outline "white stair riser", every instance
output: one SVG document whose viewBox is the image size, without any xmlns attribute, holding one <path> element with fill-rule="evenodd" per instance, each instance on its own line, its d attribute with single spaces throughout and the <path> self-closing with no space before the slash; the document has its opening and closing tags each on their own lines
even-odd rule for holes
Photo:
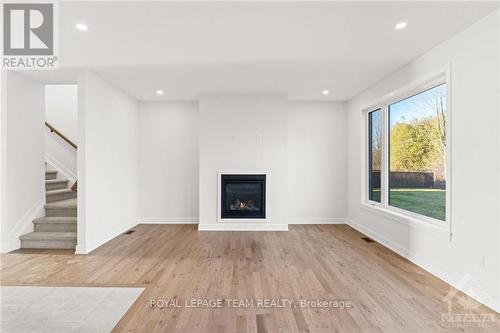
<svg viewBox="0 0 500 333">
<path fill-rule="evenodd" d="M 38 223 L 34 224 L 34 231 L 37 232 L 76 232 L 77 230 L 77 224 L 75 223 L 55 223 L 46 222 L 42 223 Z"/>
<path fill-rule="evenodd" d="M 53 193 L 47 192 L 46 197 L 46 202 L 49 203 L 57 201 L 75 198 L 77 197 L 77 193 L 72 191 L 68 191 L 68 192 L 57 193 Z"/>
</svg>

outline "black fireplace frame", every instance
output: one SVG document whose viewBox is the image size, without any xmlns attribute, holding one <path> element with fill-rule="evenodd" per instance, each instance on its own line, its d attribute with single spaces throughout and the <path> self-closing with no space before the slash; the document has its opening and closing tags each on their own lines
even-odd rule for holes
<svg viewBox="0 0 500 333">
<path fill-rule="evenodd" d="M 220 174 L 220 219 L 266 219 L 266 174 Z M 257 211 L 251 211 L 227 210 L 225 206 L 226 200 L 226 184 L 233 183 L 249 183 L 247 182 L 258 183 L 261 187 L 261 201 L 260 205 L 261 209 Z"/>
</svg>

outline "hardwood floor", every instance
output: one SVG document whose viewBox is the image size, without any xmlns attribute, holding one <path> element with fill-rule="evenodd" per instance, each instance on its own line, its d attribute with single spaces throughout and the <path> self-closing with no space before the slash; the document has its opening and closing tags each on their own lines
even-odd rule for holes
<svg viewBox="0 0 500 333">
<path fill-rule="evenodd" d="M 159 332 L 439 332 L 500 332 L 500 316 L 491 310 L 474 302 L 475 308 L 473 312 L 493 316 L 494 322 L 482 327 L 469 327 L 463 324 L 447 328 L 442 325 L 441 314 L 448 313 L 448 304 L 444 299 L 450 289 L 447 284 L 375 242 L 369 243 L 361 239 L 363 235 L 346 225 L 290 225 L 290 232 L 198 232 L 195 225 L 137 225 L 133 234 L 119 236 L 88 255 L 74 255 L 67 251 L 22 250 L 1 256 L 1 285 L 142 286 L 147 288 L 117 325 L 114 331 Z M 349 300 L 354 305 L 350 309 L 303 307 L 243 307 L 201 308 L 185 307 L 185 301 L 200 299 L 231 299 L 235 298 L 254 300 L 261 299 L 286 300 Z M 150 306 L 151 300 L 176 299 L 182 307 L 158 309 Z M 460 314 L 467 313 L 460 302 L 453 302 L 452 313 Z M 464 299 L 465 295 L 459 292 L 456 296 Z"/>
</svg>

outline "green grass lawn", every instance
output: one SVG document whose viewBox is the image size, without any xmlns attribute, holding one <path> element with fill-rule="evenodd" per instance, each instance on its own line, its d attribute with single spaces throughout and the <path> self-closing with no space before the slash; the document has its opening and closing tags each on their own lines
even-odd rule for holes
<svg viewBox="0 0 500 333">
<path fill-rule="evenodd" d="M 445 190 L 435 189 L 392 189 L 390 192 L 390 205 L 396 207 L 420 214 L 444 221 L 446 214 L 445 209 L 446 205 Z M 374 191 L 372 200 L 376 201 L 380 200 L 380 191 Z"/>
</svg>

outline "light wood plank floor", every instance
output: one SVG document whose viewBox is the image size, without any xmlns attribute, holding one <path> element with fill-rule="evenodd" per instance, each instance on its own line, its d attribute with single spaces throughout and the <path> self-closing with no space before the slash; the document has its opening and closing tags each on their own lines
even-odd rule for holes
<svg viewBox="0 0 500 333">
<path fill-rule="evenodd" d="M 489 327 L 470 327 L 446 328 L 442 326 L 441 314 L 448 312 L 447 303 L 443 299 L 450 289 L 447 284 L 377 243 L 368 243 L 360 238 L 364 236 L 346 225 L 290 225 L 290 232 L 198 232 L 195 225 L 137 225 L 131 235 L 121 235 L 86 256 L 74 255 L 67 251 L 47 251 L 23 250 L 1 256 L 1 285 L 144 286 L 145 290 L 117 325 L 114 331 L 157 332 L 468 332 L 500 332 L 500 316 L 484 306 L 479 306 L 473 313 L 493 314 L 495 322 Z M 164 309 L 150 308 L 150 300 L 159 298 L 166 299 L 176 298 L 182 306 L 185 300 L 242 298 L 247 299 L 337 299 L 350 300 L 354 306 L 348 310 L 291 307 L 281 308 L 191 308 L 183 307 Z M 465 313 L 460 302 L 454 302 L 452 313 Z"/>
</svg>

